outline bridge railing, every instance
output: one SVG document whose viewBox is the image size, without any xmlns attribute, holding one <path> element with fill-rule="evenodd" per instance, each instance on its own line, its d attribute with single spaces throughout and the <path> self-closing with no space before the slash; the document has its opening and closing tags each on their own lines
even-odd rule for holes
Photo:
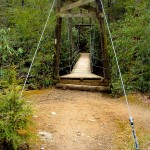
<svg viewBox="0 0 150 150">
<path fill-rule="evenodd" d="M 110 64 L 110 60 L 108 58 L 107 60 L 102 58 L 102 52 L 100 48 L 100 45 L 97 45 L 96 41 L 95 43 L 96 39 L 95 41 L 96 37 L 95 38 L 96 34 L 96 31 L 91 29 L 90 40 L 90 51 L 91 55 L 90 56 L 91 72 L 92 72 L 98 75 L 104 76 L 104 72 L 107 70 L 110 70 L 111 68 L 112 67 L 105 68 L 104 65 L 105 62 L 109 62 Z"/>
<path fill-rule="evenodd" d="M 60 71 L 60 75 L 62 75 L 67 74 L 71 72 L 79 57 L 79 52 L 78 48 L 73 48 L 71 52 L 69 52 L 66 54 L 65 52 L 64 56 L 62 52 L 60 56 L 60 65 L 59 69 Z"/>
</svg>

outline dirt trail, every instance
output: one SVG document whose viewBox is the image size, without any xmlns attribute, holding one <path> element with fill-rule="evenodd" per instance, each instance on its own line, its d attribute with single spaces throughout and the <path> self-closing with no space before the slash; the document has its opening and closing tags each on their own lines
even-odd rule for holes
<svg viewBox="0 0 150 150">
<path fill-rule="evenodd" d="M 42 131 L 45 131 L 51 134 L 51 139 L 39 140 L 32 147 L 33 150 L 37 150 L 42 148 L 45 150 L 122 150 L 131 150 L 133 146 L 133 142 L 131 132 L 131 128 L 128 122 L 128 116 L 127 109 L 125 103 L 116 99 L 113 99 L 101 93 L 97 93 L 78 91 L 73 91 L 61 90 L 52 88 L 52 89 L 42 91 L 32 92 L 33 95 L 28 98 L 33 101 L 34 107 L 36 111 L 34 119 L 37 124 L 36 129 L 37 134 Z M 150 150 L 150 111 L 149 107 L 132 104 L 131 107 L 134 118 L 138 137 L 140 140 L 141 149 L 146 150 Z M 29 91 L 27 94 L 32 95 Z"/>
</svg>

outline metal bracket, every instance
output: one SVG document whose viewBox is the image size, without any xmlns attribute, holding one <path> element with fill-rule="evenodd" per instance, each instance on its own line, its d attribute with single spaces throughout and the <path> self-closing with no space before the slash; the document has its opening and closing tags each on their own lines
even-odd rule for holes
<svg viewBox="0 0 150 150">
<path fill-rule="evenodd" d="M 136 136 L 136 132 L 134 128 L 134 124 L 133 117 L 131 115 L 129 118 L 130 124 L 132 128 L 132 134 L 134 139 L 135 149 L 136 150 L 140 150 L 138 140 Z"/>
</svg>

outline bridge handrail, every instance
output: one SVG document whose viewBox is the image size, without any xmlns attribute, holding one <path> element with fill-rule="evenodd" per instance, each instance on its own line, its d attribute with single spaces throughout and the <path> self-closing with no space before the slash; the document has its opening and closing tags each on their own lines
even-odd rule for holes
<svg viewBox="0 0 150 150">
<path fill-rule="evenodd" d="M 73 54 L 70 58 L 70 52 L 66 54 L 69 54 L 68 58 L 60 59 L 60 61 L 65 61 L 70 64 L 68 65 L 64 67 L 64 66 L 59 68 L 59 70 L 61 70 L 65 69 L 70 68 L 70 71 L 74 65 L 76 61 L 79 56 L 79 52 L 78 48 L 77 51 L 74 47 L 72 50 Z M 71 64 L 70 62 L 71 59 Z"/>
</svg>

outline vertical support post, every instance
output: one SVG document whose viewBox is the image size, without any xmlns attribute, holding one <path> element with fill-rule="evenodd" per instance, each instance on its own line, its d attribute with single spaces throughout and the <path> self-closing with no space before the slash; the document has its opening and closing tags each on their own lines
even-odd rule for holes
<svg viewBox="0 0 150 150">
<path fill-rule="evenodd" d="M 107 4 L 108 6 L 108 20 L 111 20 L 111 10 L 112 0 L 108 0 Z"/>
<path fill-rule="evenodd" d="M 69 47 L 69 58 L 70 56 L 69 60 L 70 70 L 71 73 L 72 65 L 71 67 L 72 61 L 72 54 L 73 56 L 72 51 L 73 47 L 72 46 L 72 19 L 70 16 L 68 19 L 68 33 Z M 70 12 L 70 11 L 69 10 L 69 12 Z"/>
<path fill-rule="evenodd" d="M 60 57 L 60 51 L 61 47 L 60 43 L 61 41 L 61 33 L 62 23 L 62 19 L 61 17 L 57 17 L 56 25 L 55 30 L 55 42 L 54 44 L 55 52 L 53 64 L 53 78 L 56 80 L 60 79 L 59 78 L 59 73 Z M 58 12 L 60 11 L 61 1 L 62 0 L 57 0 L 57 2 L 56 6 L 55 11 Z"/>
<path fill-rule="evenodd" d="M 92 60 L 93 50 L 94 46 L 93 48 L 92 37 L 92 31 L 90 26 L 90 59 L 91 71 L 93 74 L 93 65 Z"/>
<path fill-rule="evenodd" d="M 106 79 L 110 79 L 110 75 L 109 64 L 108 54 L 107 41 L 107 36 L 105 27 L 105 23 L 102 11 L 102 6 L 100 1 L 98 0 L 96 0 L 97 8 L 97 13 L 96 11 L 97 15 L 97 18 L 99 22 L 100 28 L 101 44 L 102 52 L 103 64 L 104 70 L 103 68 L 104 78 Z"/>
<path fill-rule="evenodd" d="M 25 1 L 23 0 L 21 2 L 21 6 L 23 7 L 25 3 Z"/>
<path fill-rule="evenodd" d="M 78 50 L 80 53 L 80 25 L 78 25 Z"/>
</svg>

